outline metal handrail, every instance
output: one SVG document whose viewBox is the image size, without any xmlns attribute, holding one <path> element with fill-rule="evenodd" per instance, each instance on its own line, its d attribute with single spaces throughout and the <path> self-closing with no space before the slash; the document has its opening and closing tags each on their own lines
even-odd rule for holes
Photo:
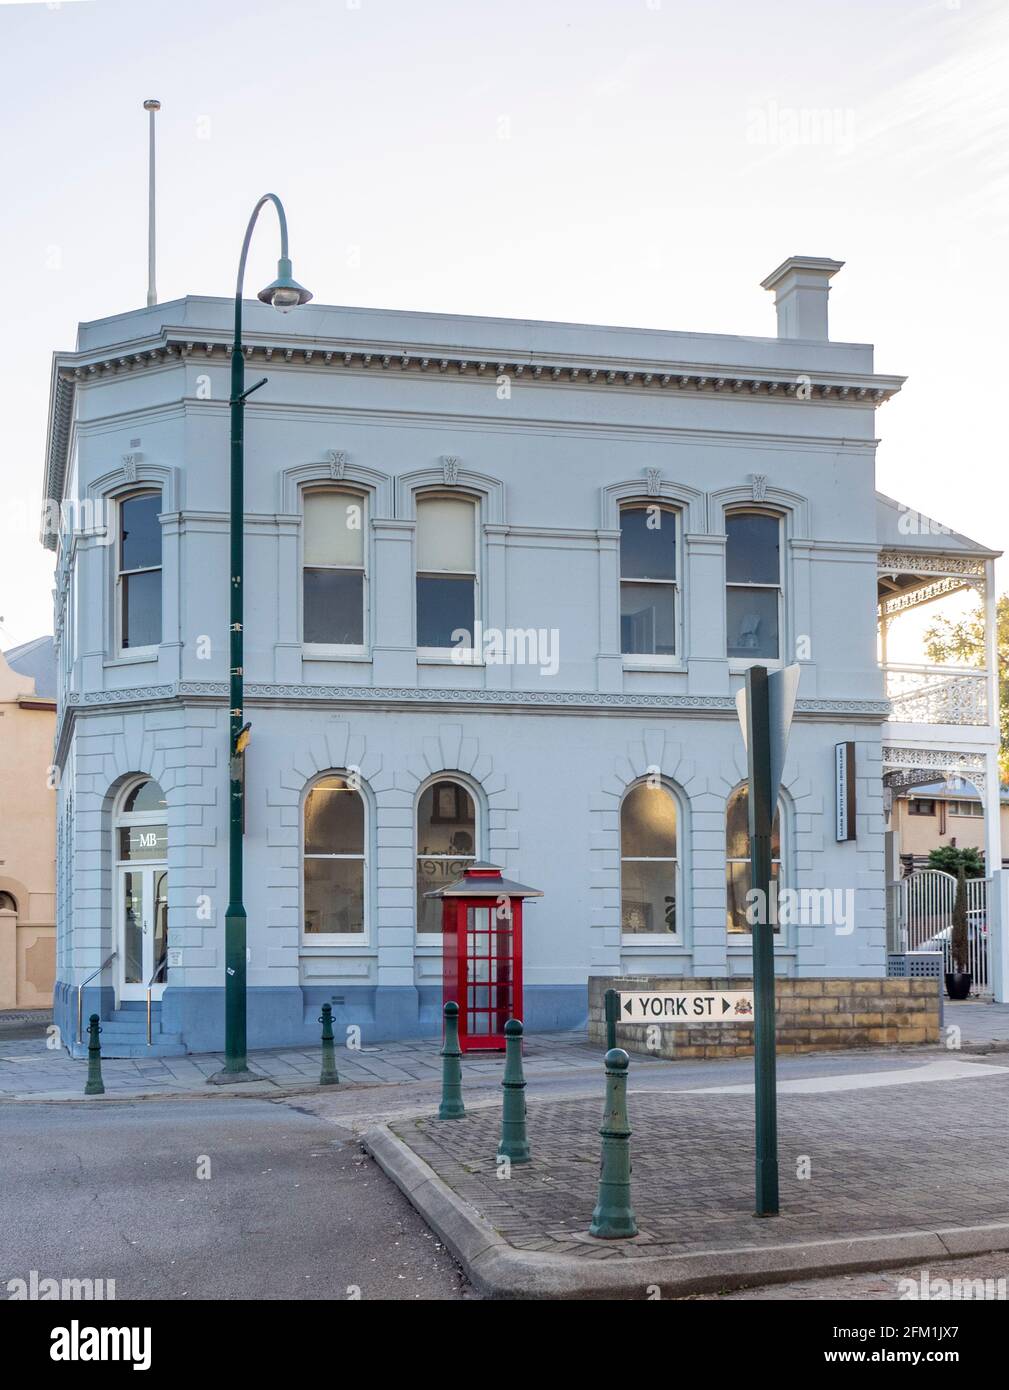
<svg viewBox="0 0 1009 1390">
<path fill-rule="evenodd" d="M 117 956 L 117 951 L 113 951 L 102 964 L 78 985 L 77 994 L 77 1043 L 83 1043 L 82 1028 L 82 990 L 92 980 L 103 973 L 106 968 Z"/>
<path fill-rule="evenodd" d="M 146 987 L 147 1033 L 147 1045 L 152 1046 L 152 987 L 159 974 L 167 961 L 167 949 L 149 980 Z"/>
</svg>

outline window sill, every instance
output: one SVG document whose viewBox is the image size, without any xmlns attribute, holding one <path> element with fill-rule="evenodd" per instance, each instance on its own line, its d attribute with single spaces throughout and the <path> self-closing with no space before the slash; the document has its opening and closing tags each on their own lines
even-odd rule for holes
<svg viewBox="0 0 1009 1390">
<path fill-rule="evenodd" d="M 104 668 L 110 668 L 155 662 L 158 660 L 159 647 L 153 647 L 137 648 L 121 653 L 115 657 L 106 658 L 103 662 Z"/>
<path fill-rule="evenodd" d="M 630 935 L 621 934 L 621 951 L 640 953 L 652 952 L 658 949 L 664 952 L 674 952 L 684 954 L 692 954 L 679 935 L 663 934 L 634 933 Z"/>
<path fill-rule="evenodd" d="M 349 936 L 332 936 L 322 941 L 308 943 L 303 941 L 299 946 L 299 957 L 366 955 L 378 956 L 378 948 L 367 941 L 362 933 L 362 938 L 356 942 Z"/>
<path fill-rule="evenodd" d="M 727 955 L 752 955 L 753 939 L 751 935 L 730 933 L 727 948 Z M 783 954 L 798 955 L 798 948 L 787 941 L 781 941 L 776 937 L 774 943 L 775 954 Z"/>
<path fill-rule="evenodd" d="M 303 645 L 302 655 L 304 661 L 333 662 L 340 662 L 351 661 L 365 663 L 370 663 L 372 659 L 370 651 L 366 648 L 358 646 L 327 646 L 320 644 L 307 644 Z"/>
<path fill-rule="evenodd" d="M 460 649 L 452 648 L 417 648 L 417 659 L 418 665 L 445 665 L 460 668 L 483 668 L 487 664 L 482 660 L 460 659 L 453 654 Z"/>
<path fill-rule="evenodd" d="M 627 654 L 622 657 L 623 669 L 626 671 L 663 673 L 668 672 L 686 672 L 687 668 L 686 664 L 680 657 L 672 657 L 637 655 Z"/>
</svg>

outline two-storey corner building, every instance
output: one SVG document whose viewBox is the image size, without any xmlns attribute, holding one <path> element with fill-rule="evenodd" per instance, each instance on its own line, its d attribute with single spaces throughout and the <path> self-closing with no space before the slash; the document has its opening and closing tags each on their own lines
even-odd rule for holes
<svg viewBox="0 0 1009 1390">
<path fill-rule="evenodd" d="M 526 913 L 526 1026 L 557 1029 L 584 1021 L 589 976 L 640 973 L 711 977 L 750 972 L 744 754 L 733 701 L 748 663 L 800 663 L 801 682 L 774 843 L 780 885 L 853 894 L 851 923 L 779 922 L 778 969 L 789 975 L 882 975 L 886 951 L 882 732 L 889 710 L 877 653 L 876 410 L 902 383 L 874 373 L 872 347 L 828 341 L 826 305 L 836 261 L 795 257 L 764 282 L 777 298 L 778 337 L 765 339 L 308 305 L 285 318 L 257 301 L 246 305 L 246 357 L 269 384 L 248 399 L 246 431 L 246 869 L 250 1046 L 315 1039 L 321 1002 L 332 999 L 338 1025 L 361 1024 L 365 1040 L 436 1033 L 442 968 L 438 907 L 423 895 L 481 858 L 545 893 Z M 228 781 L 228 430 L 230 300 L 192 297 L 80 326 L 77 350 L 55 356 L 46 482 L 58 560 L 59 933 L 57 1007 L 69 1039 L 79 1010 L 100 1009 L 105 1047 L 135 1047 L 151 992 L 154 1051 L 219 1049 L 223 1040 Z M 855 743 L 858 837 L 838 843 L 834 829 L 835 744 Z"/>
</svg>

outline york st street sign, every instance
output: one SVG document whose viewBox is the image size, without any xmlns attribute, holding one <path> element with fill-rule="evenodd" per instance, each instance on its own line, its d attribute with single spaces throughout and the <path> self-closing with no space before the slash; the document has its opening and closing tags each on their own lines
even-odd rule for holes
<svg viewBox="0 0 1009 1390">
<path fill-rule="evenodd" d="M 687 1024 L 692 1023 L 729 1023 L 752 1022 L 754 1014 L 754 997 L 752 991 L 682 992 L 642 993 L 620 993 L 620 1015 L 623 1022 Z"/>
</svg>

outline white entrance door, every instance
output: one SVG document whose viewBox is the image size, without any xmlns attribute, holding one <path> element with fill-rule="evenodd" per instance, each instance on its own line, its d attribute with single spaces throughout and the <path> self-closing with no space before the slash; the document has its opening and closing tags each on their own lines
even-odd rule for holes
<svg viewBox="0 0 1009 1390">
<path fill-rule="evenodd" d="M 133 863 L 118 869 L 118 903 L 119 937 L 117 953 L 120 999 L 146 999 L 148 986 L 153 1000 L 161 998 L 167 979 L 168 914 L 167 888 L 168 876 L 165 864 Z"/>
</svg>

